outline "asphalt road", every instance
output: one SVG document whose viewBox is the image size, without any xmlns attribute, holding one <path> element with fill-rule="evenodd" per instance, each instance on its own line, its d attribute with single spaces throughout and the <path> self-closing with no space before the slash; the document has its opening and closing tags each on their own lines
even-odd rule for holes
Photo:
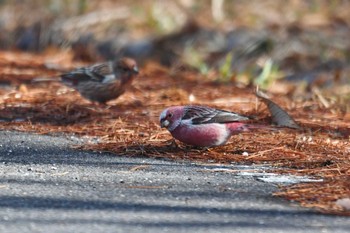
<svg viewBox="0 0 350 233">
<path fill-rule="evenodd" d="M 85 152 L 71 149 L 71 145 L 80 141 L 66 137 L 55 137 L 4 131 L 0 132 L 0 232 L 51 232 L 166 232 L 270 232 L 350 232 L 350 218 L 320 214 L 309 209 L 300 208 L 285 201 L 271 196 L 276 189 L 275 185 L 259 181 L 249 176 L 235 176 L 229 173 L 215 172 L 207 172 L 214 167 L 145 158 L 130 158 L 107 154 Z"/>
</svg>

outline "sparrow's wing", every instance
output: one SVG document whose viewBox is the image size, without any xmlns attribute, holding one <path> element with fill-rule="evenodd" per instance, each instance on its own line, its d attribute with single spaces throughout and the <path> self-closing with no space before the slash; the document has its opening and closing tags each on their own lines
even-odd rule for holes
<svg viewBox="0 0 350 233">
<path fill-rule="evenodd" d="M 102 83 L 109 79 L 113 79 L 116 77 L 113 73 L 113 69 L 112 65 L 109 61 L 108 63 L 104 63 L 98 64 L 88 67 L 79 68 L 75 70 L 68 73 L 62 74 L 61 77 L 63 82 L 69 82 L 75 84 L 82 82 L 90 81 L 94 82 L 98 82 Z"/>
<path fill-rule="evenodd" d="M 219 123 L 225 123 L 234 122 L 245 121 L 249 120 L 249 118 L 236 113 L 207 107 L 201 106 L 189 106 L 187 107 L 186 108 L 185 113 L 183 117 L 183 120 L 192 120 L 192 124 L 198 124 Z"/>
<path fill-rule="evenodd" d="M 113 66 L 111 62 L 107 62 L 107 63 L 96 64 L 96 65 L 89 67 L 90 72 L 97 76 L 101 76 L 104 77 L 109 75 L 113 75 Z"/>
</svg>

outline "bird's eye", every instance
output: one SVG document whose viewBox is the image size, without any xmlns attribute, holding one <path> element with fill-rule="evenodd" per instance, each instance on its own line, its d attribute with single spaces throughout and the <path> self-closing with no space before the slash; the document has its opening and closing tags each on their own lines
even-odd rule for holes
<svg viewBox="0 0 350 233">
<path fill-rule="evenodd" d="M 168 114 L 168 118 L 170 118 L 174 115 L 171 113 L 170 113 Z"/>
</svg>

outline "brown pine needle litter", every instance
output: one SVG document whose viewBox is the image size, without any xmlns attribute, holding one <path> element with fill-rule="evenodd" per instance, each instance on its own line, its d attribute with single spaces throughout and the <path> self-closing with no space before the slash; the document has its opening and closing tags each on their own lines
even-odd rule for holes
<svg viewBox="0 0 350 233">
<path fill-rule="evenodd" d="M 90 143 L 80 146 L 79 149 L 113 153 L 117 156 L 142 156 L 213 163 L 270 164 L 278 168 L 275 172 L 314 176 L 323 179 L 323 182 L 305 183 L 282 187 L 275 195 L 299 202 L 302 206 L 315 208 L 323 212 L 350 216 L 350 211 L 344 209 L 336 204 L 337 199 L 350 198 L 350 120 L 349 113 L 343 111 L 344 107 L 329 103 L 328 108 L 324 103 L 325 97 L 319 98 L 321 92 L 317 92 L 316 98 L 306 99 L 302 101 L 284 96 L 273 96 L 273 100 L 286 110 L 301 126 L 302 130 L 285 129 L 281 128 L 273 131 L 248 132 L 232 137 L 227 145 L 214 148 L 208 150 L 191 148 L 174 142 L 170 134 L 158 126 L 158 117 L 162 109 L 171 105 L 202 104 L 255 116 L 263 123 L 269 124 L 270 117 L 265 105 L 260 103 L 256 109 L 256 97 L 251 89 L 237 87 L 233 84 L 223 84 L 215 83 L 192 71 L 183 71 L 170 75 L 168 70 L 155 64 L 147 64 L 134 84 L 133 88 L 107 106 L 99 106 L 85 100 L 76 92 L 56 82 L 31 83 L 30 80 L 39 76 L 48 77 L 58 75 L 58 72 L 47 67 L 46 62 L 49 58 L 43 55 L 34 55 L 0 52 L 0 82 L 5 85 L 0 90 L 0 129 L 33 132 L 43 134 L 51 134 L 64 133 L 98 138 L 99 143 Z M 76 64 L 66 62 L 62 67 L 74 67 Z M 147 167 L 136 167 L 133 169 L 147 169 Z M 156 187 L 134 187 L 138 188 L 158 188 Z"/>
</svg>

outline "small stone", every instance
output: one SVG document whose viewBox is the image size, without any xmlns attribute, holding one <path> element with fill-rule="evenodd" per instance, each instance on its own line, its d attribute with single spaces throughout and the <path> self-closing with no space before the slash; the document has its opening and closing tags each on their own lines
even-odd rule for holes
<svg viewBox="0 0 350 233">
<path fill-rule="evenodd" d="M 189 97 L 189 101 L 192 102 L 196 100 L 196 97 L 192 94 L 190 94 Z"/>
<path fill-rule="evenodd" d="M 249 154 L 249 153 L 245 151 L 245 152 L 242 153 L 243 156 L 248 156 Z"/>
<path fill-rule="evenodd" d="M 340 206 L 346 210 L 350 210 L 350 198 L 341 198 L 343 199 L 338 199 L 336 202 L 337 205 Z"/>
</svg>

